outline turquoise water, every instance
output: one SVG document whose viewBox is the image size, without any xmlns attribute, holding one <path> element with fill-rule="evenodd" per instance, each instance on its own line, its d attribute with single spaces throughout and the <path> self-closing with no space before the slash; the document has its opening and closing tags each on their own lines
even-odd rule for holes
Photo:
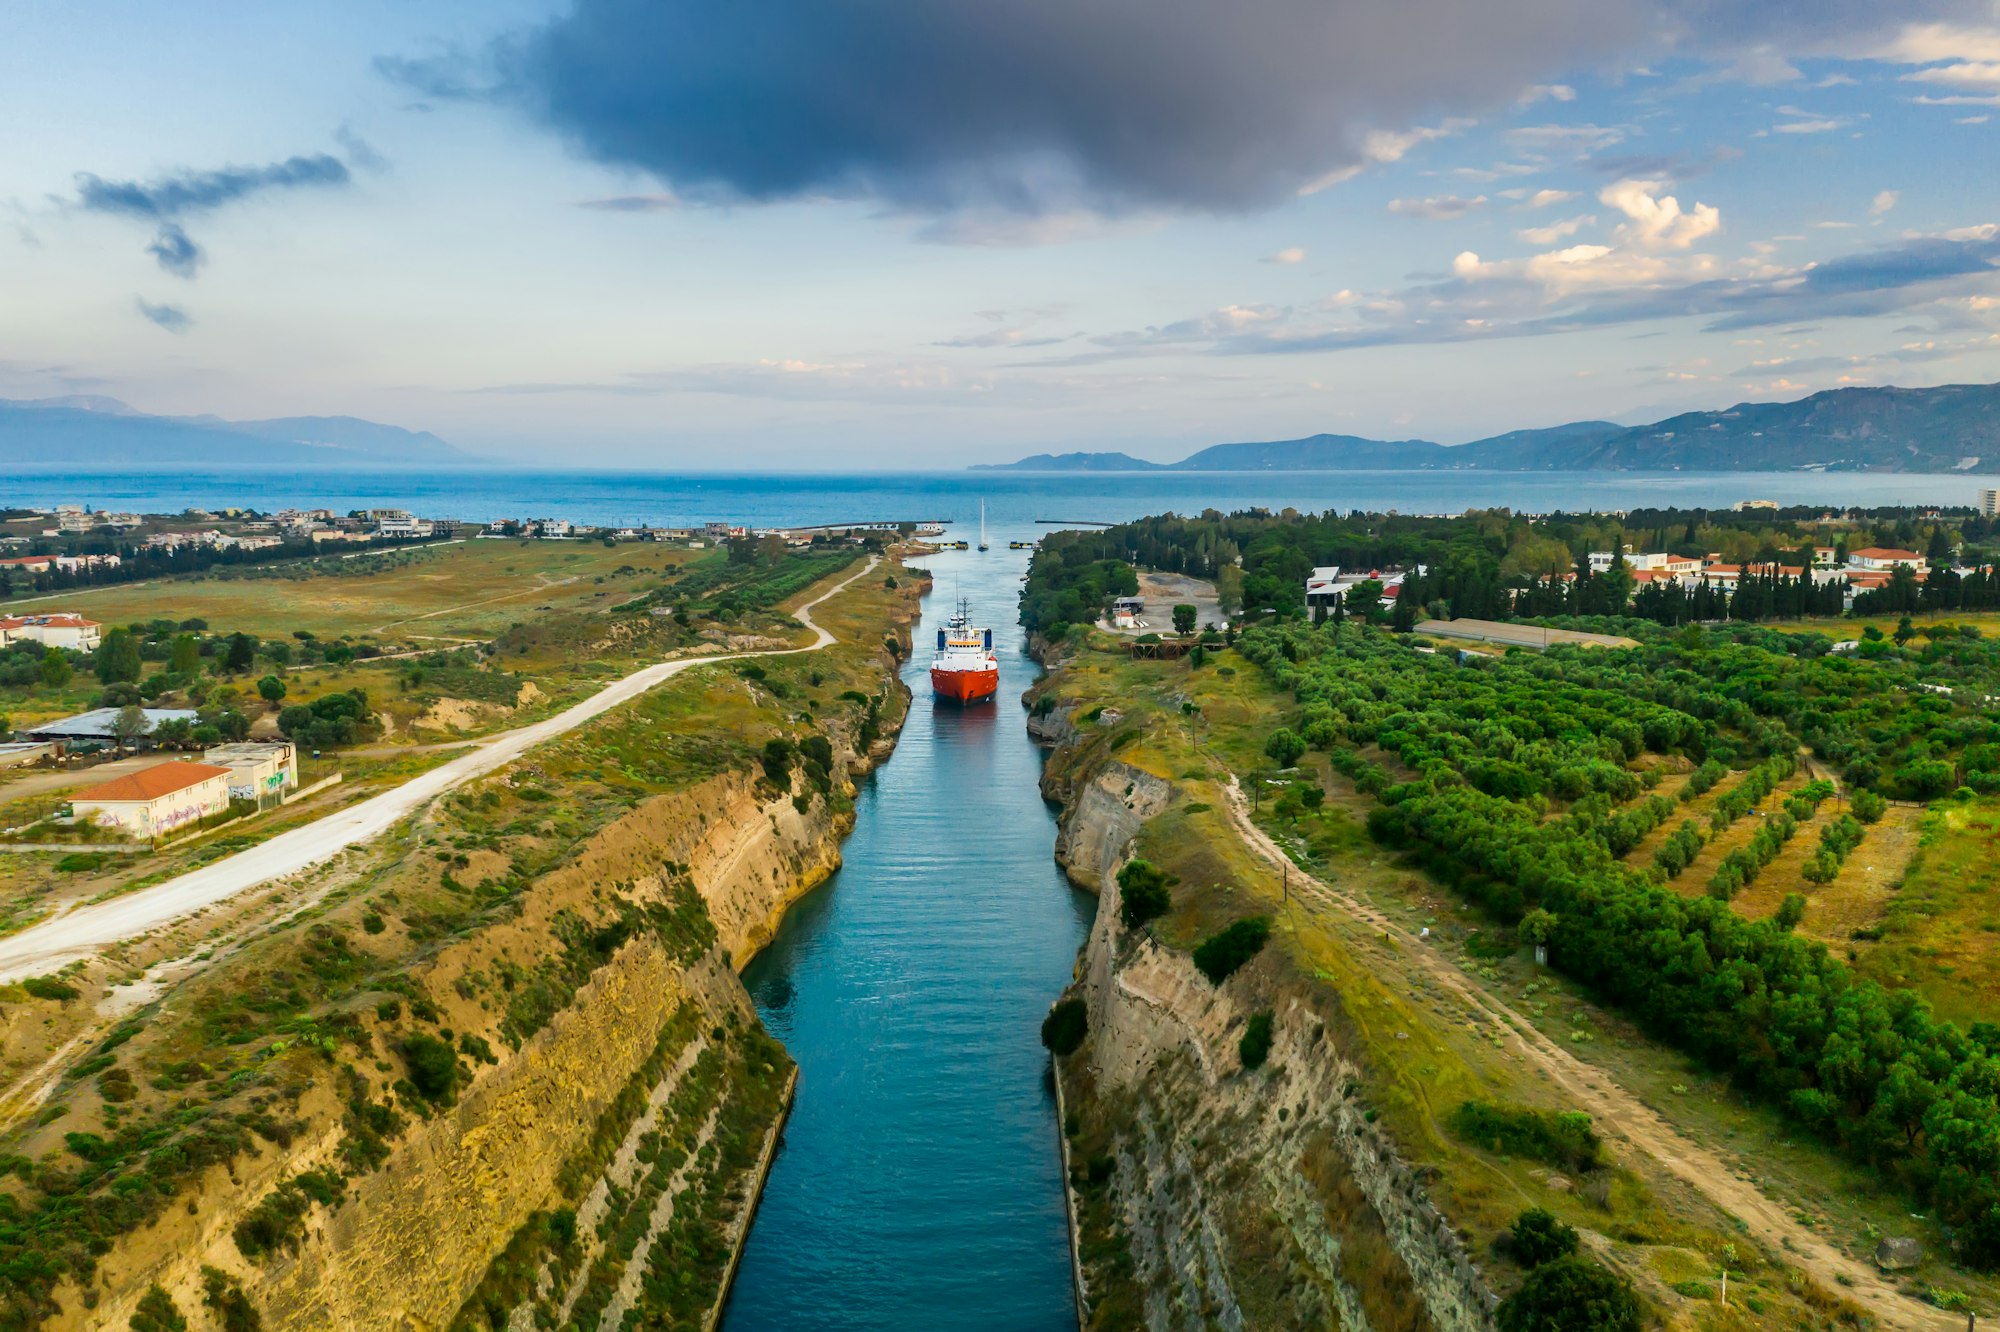
<svg viewBox="0 0 2000 1332">
<path fill-rule="evenodd" d="M 1055 1117 L 1037 1027 L 1068 977 L 1095 903 L 1069 886 L 1052 861 L 1054 817 L 1036 793 L 1042 755 L 1026 736 L 1018 697 L 1037 672 L 1011 622 L 1023 559 L 996 530 L 998 550 L 940 555 L 907 680 L 916 698 L 894 756 L 863 784 L 842 870 L 790 912 L 776 939 L 744 975 L 765 1022 L 801 1065 L 797 1097 L 722 1325 L 730 1332 L 812 1329 L 1075 1328 Z M 1002 670 L 999 702 L 967 709 L 932 704 L 923 645 L 950 607 L 955 584 L 996 632 Z"/>
</svg>

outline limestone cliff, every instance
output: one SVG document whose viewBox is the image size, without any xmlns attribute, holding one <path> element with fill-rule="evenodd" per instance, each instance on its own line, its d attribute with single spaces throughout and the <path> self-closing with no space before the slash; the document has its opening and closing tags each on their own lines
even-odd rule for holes
<svg viewBox="0 0 2000 1332">
<path fill-rule="evenodd" d="M 1052 726 L 1068 733 L 1048 766 L 1047 790 L 1063 806 L 1057 855 L 1073 879 L 1100 892 L 1100 910 L 1079 962 L 1074 994 L 1086 1003 L 1089 1032 L 1077 1053 L 1056 1062 L 1070 1121 L 1064 1125 L 1087 1326 L 1105 1327 L 1272 1329 L 1337 1327 L 1373 1331 L 1488 1328 L 1493 1297 L 1447 1221 L 1432 1207 L 1419 1180 L 1353 1094 L 1363 1073 L 1344 1051 L 1338 1001 L 1269 954 L 1218 987 L 1200 973 L 1187 955 L 1122 928 L 1117 874 L 1142 826 L 1177 798 L 1171 783 L 1109 756 L 1110 747 L 1057 717 Z M 1271 1015 L 1272 1045 L 1261 1069 L 1245 1070 L 1238 1044 L 1253 1011 Z"/>
</svg>

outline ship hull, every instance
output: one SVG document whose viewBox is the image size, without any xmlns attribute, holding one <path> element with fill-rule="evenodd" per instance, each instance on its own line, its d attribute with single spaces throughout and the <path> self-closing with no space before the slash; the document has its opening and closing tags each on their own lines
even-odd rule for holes
<svg viewBox="0 0 2000 1332">
<path fill-rule="evenodd" d="M 998 668 L 981 670 L 951 670 L 932 668 L 931 680 L 935 696 L 942 700 L 964 704 L 971 704 L 990 700 L 997 695 Z"/>
</svg>

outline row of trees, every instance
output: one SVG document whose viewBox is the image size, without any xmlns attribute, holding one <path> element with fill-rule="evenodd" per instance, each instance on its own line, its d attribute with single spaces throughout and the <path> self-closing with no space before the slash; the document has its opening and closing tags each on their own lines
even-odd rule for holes
<svg viewBox="0 0 2000 1332">
<path fill-rule="evenodd" d="M 1619 654 L 1562 650 L 1468 666 L 1409 653 L 1384 634 L 1275 627 L 1249 631 L 1239 645 L 1302 704 L 1301 735 L 1346 752 L 1373 743 L 1394 754 L 1416 775 L 1404 782 L 1373 781 L 1381 796 L 1368 827 L 1384 843 L 1408 847 L 1505 921 L 1535 912 L 1552 961 L 1660 1036 L 1771 1098 L 1813 1131 L 1908 1185 L 1954 1227 L 1971 1261 L 2000 1266 L 2000 1026 L 1938 1023 L 1917 994 L 1859 980 L 1822 945 L 1790 934 L 1797 909 L 1771 921 L 1746 922 L 1716 897 L 1684 898 L 1615 856 L 1610 829 L 1642 782 L 1628 767 L 1642 753 L 1744 764 L 1791 757 L 1803 743 L 1884 787 L 1907 783 L 1912 764 L 1989 762 L 2000 728 L 1980 710 L 1910 687 L 1921 681 L 1918 662 L 1789 657 L 1773 649 L 1785 636 L 1747 629 L 1742 643 L 1694 629 Z M 1546 817 L 1551 798 L 1572 801 L 1563 818 Z M 1830 842 L 1851 845 L 1853 833 L 1840 823 Z"/>
</svg>

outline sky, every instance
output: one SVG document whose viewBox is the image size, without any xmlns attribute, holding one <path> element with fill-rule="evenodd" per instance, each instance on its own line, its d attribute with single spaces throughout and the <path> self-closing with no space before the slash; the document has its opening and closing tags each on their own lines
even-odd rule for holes
<svg viewBox="0 0 2000 1332">
<path fill-rule="evenodd" d="M 698 3 L 693 0 L 143 4 L 78 2 L 0 8 L 0 398 L 108 396 L 163 415 L 354 415 L 434 432 L 469 452 L 520 464 L 730 470 L 947 468 L 1047 451 L 1114 449 L 1168 461 L 1210 443 L 1330 432 L 1457 443 L 1508 430 L 1598 418 L 1632 421 L 1849 386 L 2000 381 L 2000 0 L 1512 0 L 903 0 Z"/>
</svg>

